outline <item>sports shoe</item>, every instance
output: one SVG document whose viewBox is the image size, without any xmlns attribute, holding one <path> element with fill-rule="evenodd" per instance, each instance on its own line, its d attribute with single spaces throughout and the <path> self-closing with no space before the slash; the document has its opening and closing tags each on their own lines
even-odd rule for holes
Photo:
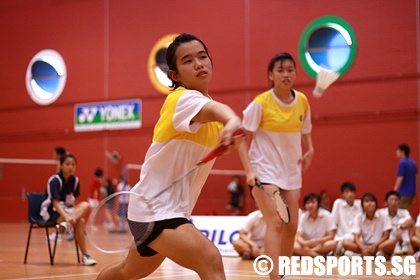
<svg viewBox="0 0 420 280">
<path fill-rule="evenodd" d="M 418 251 L 414 253 L 413 256 L 414 257 L 416 261 L 420 261 L 420 251 Z"/>
<path fill-rule="evenodd" d="M 85 253 L 82 257 L 82 259 L 81 264 L 85 266 L 92 266 L 96 264 L 97 263 L 90 255 L 86 254 Z"/>
<path fill-rule="evenodd" d="M 403 255 L 408 253 L 408 244 L 403 242 L 402 244 L 397 244 L 394 250 L 394 254 L 397 255 Z"/>
<path fill-rule="evenodd" d="M 57 233 L 53 232 L 55 233 L 50 234 L 48 237 L 48 238 L 50 241 L 54 241 L 56 237 Z M 62 241 L 61 235 L 58 234 L 57 240 L 58 242 Z M 47 240 L 47 237 L 45 237 L 45 240 Z"/>
<path fill-rule="evenodd" d="M 69 223 L 65 222 L 62 222 L 58 224 L 57 223 L 56 227 L 59 233 L 61 234 L 65 234 L 66 230 L 70 228 L 70 227 Z"/>
<path fill-rule="evenodd" d="M 68 229 L 67 229 L 65 234 L 67 241 L 72 241 L 74 238 L 74 229 L 72 228 Z"/>
<path fill-rule="evenodd" d="M 345 249 L 342 247 L 338 249 L 335 255 L 337 257 L 343 256 L 345 253 Z"/>
<path fill-rule="evenodd" d="M 375 255 L 376 257 L 381 256 L 385 257 L 386 261 L 387 260 L 389 259 L 389 255 L 384 252 L 381 250 L 379 250 Z"/>
<path fill-rule="evenodd" d="M 358 256 L 362 256 L 358 253 L 356 253 L 354 252 L 349 250 L 345 250 L 344 255 L 345 256 L 349 257 Z"/>
<path fill-rule="evenodd" d="M 245 252 L 241 255 L 243 261 L 244 260 L 250 260 L 251 258 L 251 256 L 249 252 Z"/>
</svg>

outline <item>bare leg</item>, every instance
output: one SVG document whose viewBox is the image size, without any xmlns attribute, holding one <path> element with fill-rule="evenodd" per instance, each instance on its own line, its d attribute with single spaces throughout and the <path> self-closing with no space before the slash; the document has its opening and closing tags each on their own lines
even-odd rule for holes
<svg viewBox="0 0 420 280">
<path fill-rule="evenodd" d="M 389 239 L 385 241 L 378 246 L 378 251 L 380 250 L 384 252 L 386 255 L 391 256 L 393 254 L 395 247 L 397 243 L 397 240 L 393 239 Z"/>
<path fill-rule="evenodd" d="M 141 257 L 137 251 L 137 247 L 133 245 L 130 249 L 126 258 L 121 262 L 116 263 L 107 267 L 98 275 L 97 279 L 100 280 L 124 280 L 137 279 L 145 277 L 155 271 L 163 261 L 165 257 L 159 254 L 151 257 Z"/>
<path fill-rule="evenodd" d="M 330 251 L 334 251 L 336 247 L 337 243 L 337 242 L 333 240 L 329 240 L 313 248 L 314 251 L 319 254 L 322 255 L 329 253 Z"/>
<path fill-rule="evenodd" d="M 88 203 L 84 201 L 76 205 L 75 208 L 74 212 L 69 215 L 75 220 L 75 223 L 71 225 L 76 229 L 76 235 L 75 237 L 78 243 L 79 247 L 83 254 L 87 254 L 86 242 L 85 237 L 86 223 L 84 218 L 83 218 L 87 213 L 89 211 L 90 207 Z M 64 218 L 60 216 L 57 220 L 57 223 L 60 223 L 64 221 Z"/>
<path fill-rule="evenodd" d="M 361 251 L 357 244 L 355 244 L 357 243 L 351 240 L 344 240 L 343 243 L 343 247 L 345 250 L 349 250 L 356 253 L 361 253 Z"/>
<path fill-rule="evenodd" d="M 319 254 L 314 251 L 310 248 L 306 246 L 303 246 L 297 242 L 294 243 L 294 248 L 293 250 L 294 254 L 298 255 L 299 256 L 308 256 L 315 257 L 319 255 Z"/>
<path fill-rule="evenodd" d="M 195 271 L 202 280 L 222 280 L 226 279 L 224 272 L 222 259 L 219 251 L 209 239 L 205 236 L 192 224 L 184 224 L 175 229 L 165 229 L 158 238 L 149 244 L 151 248 L 182 266 Z"/>
<path fill-rule="evenodd" d="M 298 223 L 298 215 L 299 207 L 298 203 L 299 195 L 299 190 L 280 190 L 283 196 L 288 204 L 290 215 L 290 224 L 284 224 L 283 228 L 281 232 L 280 241 L 281 239 L 280 248 L 280 256 L 286 256 L 290 258 L 293 252 L 293 246 L 295 239 Z"/>
<path fill-rule="evenodd" d="M 86 241 L 85 234 L 86 224 L 84 218 L 77 220 L 77 224 L 75 227 L 75 233 L 76 233 L 75 237 L 77 241 L 82 254 L 87 254 Z"/>
<path fill-rule="evenodd" d="M 165 229 L 159 236 L 159 237 L 149 244 L 149 247 L 160 253 L 151 257 L 141 257 L 137 251 L 136 247 L 132 246 L 125 260 L 110 266 L 103 270 L 99 275 L 97 279 L 123 280 L 136 279 L 145 277 L 154 271 L 162 262 L 167 257 L 182 266 L 196 271 L 200 278 L 204 280 L 225 280 L 222 259 L 218 250 L 208 238 L 203 235 L 200 231 L 191 224 L 184 224 L 175 229 Z"/>
<path fill-rule="evenodd" d="M 272 199 L 263 191 L 256 187 L 252 189 L 252 193 L 262 213 L 267 226 L 267 228 L 264 240 L 265 248 L 265 253 L 272 259 L 274 268 L 270 274 L 270 279 L 280 279 L 278 268 L 278 257 L 281 256 L 291 257 L 293 252 L 293 245 L 295 240 L 295 236 L 297 228 L 299 208 L 298 201 L 298 190 L 286 191 L 281 191 L 289 206 L 290 218 L 290 223 L 286 225 L 279 219 L 275 205 Z M 271 185 L 263 185 L 269 194 L 278 189 L 277 186 Z"/>
<path fill-rule="evenodd" d="M 250 258 L 252 254 L 252 250 L 251 246 L 247 243 L 240 239 L 238 239 L 231 242 L 234 248 L 240 256 L 244 259 L 248 259 Z"/>
</svg>

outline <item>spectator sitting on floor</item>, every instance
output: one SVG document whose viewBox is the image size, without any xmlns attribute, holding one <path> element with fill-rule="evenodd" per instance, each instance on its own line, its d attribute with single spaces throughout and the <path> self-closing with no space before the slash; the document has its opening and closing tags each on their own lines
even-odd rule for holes
<svg viewBox="0 0 420 280">
<path fill-rule="evenodd" d="M 263 216 L 260 210 L 256 210 L 248 215 L 244 224 L 240 231 L 239 238 L 232 242 L 233 247 L 244 260 L 254 259 L 264 253 L 264 238 L 266 231 L 266 224 L 263 218 Z"/>
<path fill-rule="evenodd" d="M 314 193 L 310 193 L 304 197 L 304 207 L 306 211 L 299 217 L 299 221 L 294 249 L 294 254 L 301 256 L 310 256 L 314 257 L 334 252 L 336 245 L 334 238 L 336 226 L 334 224 L 332 216 L 330 212 L 320 207 L 320 196 Z"/>
</svg>

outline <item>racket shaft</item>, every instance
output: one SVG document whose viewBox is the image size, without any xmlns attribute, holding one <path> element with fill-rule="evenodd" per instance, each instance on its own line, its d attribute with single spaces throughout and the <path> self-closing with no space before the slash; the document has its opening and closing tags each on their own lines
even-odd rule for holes
<svg viewBox="0 0 420 280">
<path fill-rule="evenodd" d="M 175 185 L 182 180 L 191 173 L 195 171 L 198 167 L 204 164 L 203 162 L 199 162 L 193 167 L 185 173 L 180 176 L 176 179 L 169 185 L 162 190 L 160 191 L 151 198 L 154 199 L 159 196 L 166 191 Z"/>
<path fill-rule="evenodd" d="M 288 208 L 288 206 L 286 202 L 282 196 L 279 191 L 275 191 L 272 195 L 267 192 L 261 183 L 257 180 L 255 180 L 256 186 L 260 188 L 262 190 L 274 201 L 276 209 L 281 220 L 287 225 L 290 221 L 290 214 Z"/>
<path fill-rule="evenodd" d="M 272 199 L 274 199 L 271 194 L 269 194 L 258 180 L 255 180 L 255 182 L 257 186 L 258 187 L 262 190 Z"/>
<path fill-rule="evenodd" d="M 206 163 L 219 156 L 223 155 L 226 151 L 231 145 L 227 145 L 219 144 L 218 146 L 211 151 L 201 159 L 201 163 Z M 239 130 L 235 131 L 233 135 L 236 136 L 243 135 L 241 136 L 246 136 L 246 132 L 242 129 L 237 129 Z"/>
<path fill-rule="evenodd" d="M 193 172 L 199 167 L 212 160 L 219 156 L 223 155 L 229 147 L 222 144 L 219 144 L 217 147 L 212 150 L 201 159 L 200 162 L 196 163 L 193 167 L 173 181 L 171 184 L 153 196 L 152 199 L 154 199 L 175 185 L 182 180 L 187 176 Z M 241 136 L 246 136 L 246 134 L 244 130 L 243 129 L 239 129 L 233 133 L 234 136 L 243 135 Z"/>
</svg>

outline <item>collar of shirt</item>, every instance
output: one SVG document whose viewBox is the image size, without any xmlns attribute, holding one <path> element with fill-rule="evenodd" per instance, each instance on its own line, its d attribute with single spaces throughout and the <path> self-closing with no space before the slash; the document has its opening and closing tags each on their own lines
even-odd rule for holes
<svg viewBox="0 0 420 280">
<path fill-rule="evenodd" d="M 363 213 L 362 218 L 362 222 L 366 221 L 367 220 L 372 221 L 379 218 L 380 214 L 378 210 L 376 210 L 374 216 L 372 220 L 368 219 L 365 212 Z"/>
</svg>

